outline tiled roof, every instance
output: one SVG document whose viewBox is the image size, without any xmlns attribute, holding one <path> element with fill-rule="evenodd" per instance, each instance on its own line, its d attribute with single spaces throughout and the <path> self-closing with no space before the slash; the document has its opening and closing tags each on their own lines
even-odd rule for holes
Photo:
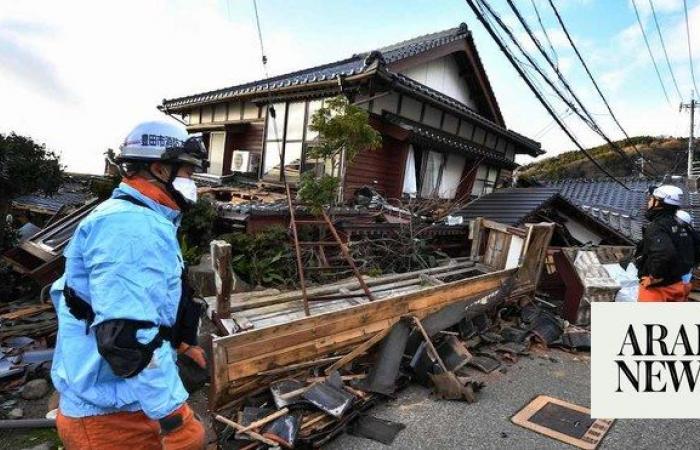
<svg viewBox="0 0 700 450">
<path fill-rule="evenodd" d="M 481 197 L 471 202 L 464 208 L 455 214 L 468 219 L 483 217 L 505 224 L 515 226 L 520 225 L 535 212 L 554 200 L 558 195 L 558 189 L 554 188 L 509 188 L 507 189 L 499 189 L 490 194 Z"/>
<path fill-rule="evenodd" d="M 82 184 L 68 182 L 63 184 L 56 194 L 49 196 L 42 194 L 30 194 L 17 197 L 12 200 L 13 205 L 19 207 L 28 207 L 34 209 L 39 209 L 53 213 L 58 212 L 62 206 L 81 206 L 87 202 L 92 196 Z"/>
<path fill-rule="evenodd" d="M 471 202 L 464 208 L 455 214 L 468 219 L 482 217 L 512 226 L 518 226 L 532 220 L 539 221 L 535 214 L 550 205 L 565 209 L 564 212 L 574 211 L 585 216 L 586 212 L 562 196 L 558 188 L 538 187 L 530 188 L 515 188 L 499 189 L 490 194 L 481 197 Z M 589 219 L 597 228 L 617 237 L 624 242 L 629 242 L 629 237 L 616 228 L 598 218 L 588 215 Z"/>
<path fill-rule="evenodd" d="M 489 163 L 512 170 L 518 165 L 495 152 L 487 150 L 474 146 L 470 142 L 443 131 L 390 113 L 385 112 L 383 116 L 388 122 L 396 124 L 413 132 L 411 139 L 415 142 L 426 140 L 431 144 L 440 144 L 477 158 L 483 158 L 485 163 Z"/>
<path fill-rule="evenodd" d="M 463 38 L 470 33 L 465 23 L 457 27 L 442 31 L 421 36 L 372 51 L 355 54 L 350 58 L 265 79 L 189 96 L 162 101 L 166 108 L 177 108 L 191 104 L 210 102 L 232 97 L 286 87 L 334 79 L 340 76 L 346 77 L 363 73 L 369 66 L 373 58 L 380 58 L 387 63 L 395 62 L 427 51 L 450 42 Z"/>
<path fill-rule="evenodd" d="M 682 208 L 692 215 L 695 228 L 700 230 L 700 199 L 698 195 L 688 192 L 684 179 L 680 178 L 669 181 L 636 178 L 623 180 L 630 190 L 626 190 L 616 182 L 609 180 L 570 179 L 546 183 L 546 189 L 557 188 L 561 195 L 577 205 L 594 217 L 607 223 L 637 241 L 642 239 L 642 228 L 647 222 L 645 216 L 648 187 L 652 185 L 673 184 L 683 189 L 684 195 Z"/>
<path fill-rule="evenodd" d="M 162 107 L 175 110 L 192 105 L 221 101 L 240 96 L 266 92 L 272 90 L 334 80 L 339 76 L 346 77 L 365 74 L 370 75 L 376 72 L 391 80 L 396 86 L 403 87 L 406 91 L 419 93 L 440 104 L 445 105 L 466 116 L 488 129 L 504 134 L 515 141 L 520 143 L 527 153 L 535 157 L 544 153 L 539 143 L 487 119 L 468 106 L 440 92 L 401 74 L 390 71 L 387 65 L 431 50 L 435 48 L 470 36 L 470 32 L 465 23 L 457 27 L 442 31 L 421 36 L 368 52 L 358 53 L 349 58 L 331 63 L 265 79 L 198 94 L 168 100 L 164 99 Z M 483 70 L 477 56 L 478 70 Z"/>
</svg>

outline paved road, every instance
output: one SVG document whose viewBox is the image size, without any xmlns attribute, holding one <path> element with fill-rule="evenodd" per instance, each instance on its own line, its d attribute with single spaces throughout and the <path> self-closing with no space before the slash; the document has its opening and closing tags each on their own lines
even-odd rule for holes
<svg viewBox="0 0 700 450">
<path fill-rule="evenodd" d="M 572 447 L 512 424 L 509 419 L 535 396 L 543 394 L 588 407 L 590 403 L 590 362 L 587 356 L 579 357 L 561 352 L 550 352 L 557 362 L 542 357 L 522 358 L 504 374 L 496 373 L 486 380 L 487 385 L 478 396 L 478 402 L 472 405 L 460 402 L 437 401 L 431 398 L 428 390 L 419 386 L 412 386 L 402 392 L 397 399 L 375 407 L 371 413 L 377 416 L 406 424 L 407 428 L 400 432 L 391 448 L 402 449 L 572 449 Z M 700 420 L 617 420 L 599 448 L 604 449 L 645 449 L 700 448 Z M 383 449 L 388 447 L 374 441 L 344 434 L 329 444 L 326 449 L 359 450 Z"/>
</svg>

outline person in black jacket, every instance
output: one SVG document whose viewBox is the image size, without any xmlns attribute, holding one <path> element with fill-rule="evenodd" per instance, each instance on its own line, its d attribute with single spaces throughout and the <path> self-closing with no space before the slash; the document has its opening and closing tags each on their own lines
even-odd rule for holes
<svg viewBox="0 0 700 450">
<path fill-rule="evenodd" d="M 644 230 L 643 237 L 637 248 L 635 256 L 640 280 L 640 284 L 638 301 L 645 302 L 687 301 L 686 289 L 683 283 L 683 277 L 692 269 L 695 259 L 695 253 L 693 240 L 686 227 L 679 225 L 675 215 L 681 204 L 682 190 L 675 186 L 666 185 L 650 189 L 650 194 L 646 216 L 650 222 Z"/>
<path fill-rule="evenodd" d="M 678 210 L 676 213 L 676 220 L 685 228 L 693 240 L 694 258 L 692 269 L 683 277 L 684 286 L 686 290 L 686 295 L 689 295 L 692 289 L 693 270 L 700 262 L 700 234 L 694 229 L 691 215 L 687 212 L 683 210 Z"/>
</svg>

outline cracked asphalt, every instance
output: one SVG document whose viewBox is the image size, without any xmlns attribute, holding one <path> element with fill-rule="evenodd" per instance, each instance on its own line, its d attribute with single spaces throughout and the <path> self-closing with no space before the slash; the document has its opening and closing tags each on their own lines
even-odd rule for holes
<svg viewBox="0 0 700 450">
<path fill-rule="evenodd" d="M 508 366 L 506 373 L 495 372 L 485 378 L 486 387 L 477 395 L 478 401 L 471 405 L 461 402 L 440 401 L 431 397 L 429 389 L 413 384 L 400 393 L 397 399 L 384 402 L 368 412 L 373 415 L 406 424 L 406 428 L 400 432 L 390 447 L 398 449 L 570 449 L 574 447 L 512 424 L 510 418 L 536 396 L 544 394 L 586 407 L 590 407 L 590 361 L 588 353 L 576 355 L 558 351 L 550 351 L 545 354 L 521 357 L 515 365 Z M 626 420 L 616 421 L 598 449 L 649 449 L 700 448 L 700 420 Z M 388 446 L 371 440 L 344 434 L 328 444 L 325 449 L 361 450 L 384 449 Z"/>
</svg>

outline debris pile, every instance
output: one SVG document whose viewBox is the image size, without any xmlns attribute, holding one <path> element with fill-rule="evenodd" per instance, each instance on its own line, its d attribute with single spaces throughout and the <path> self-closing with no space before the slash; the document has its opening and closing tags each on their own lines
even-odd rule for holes
<svg viewBox="0 0 700 450">
<path fill-rule="evenodd" d="M 254 448 L 277 445 L 286 448 L 323 445 L 340 433 L 347 432 L 389 444 L 404 425 L 369 416 L 368 410 L 383 399 L 390 398 L 411 382 L 416 382 L 432 389 L 433 394 L 439 399 L 475 402 L 479 391 L 488 383 L 489 375 L 498 370 L 504 372 L 521 357 L 530 355 L 531 351 L 544 353 L 549 346 L 586 350 L 590 347 L 590 334 L 586 329 L 572 327 L 557 315 L 554 309 L 531 304 L 522 307 L 506 300 L 514 287 L 511 277 L 501 288 L 471 305 L 487 304 L 481 308 L 459 304 L 459 308 L 447 307 L 420 320 L 412 315 L 405 315 L 392 326 L 351 350 L 316 360 L 260 372 L 256 379 L 256 389 L 219 408 L 215 418 L 219 423 L 218 435 L 221 448 Z"/>
</svg>

